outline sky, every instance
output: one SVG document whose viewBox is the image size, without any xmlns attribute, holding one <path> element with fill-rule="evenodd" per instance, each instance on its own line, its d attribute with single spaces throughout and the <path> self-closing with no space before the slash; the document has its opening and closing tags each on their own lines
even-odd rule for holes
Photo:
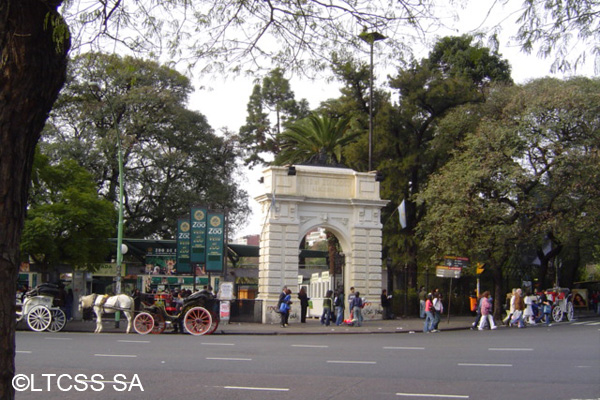
<svg viewBox="0 0 600 400">
<path fill-rule="evenodd" d="M 484 25 L 502 24 L 502 31 L 499 53 L 510 62 L 512 69 L 512 77 L 516 83 L 521 84 L 533 79 L 546 76 L 564 78 L 563 74 L 550 74 L 551 60 L 539 58 L 535 55 L 524 54 L 516 45 L 511 44 L 510 37 L 516 30 L 516 26 L 513 22 L 517 16 L 509 16 L 501 10 L 488 14 L 489 6 L 494 0 L 479 0 L 461 12 L 461 20 L 446 23 L 447 30 L 436 33 L 437 37 L 470 33 Z M 193 86 L 209 88 L 195 91 L 190 98 L 190 108 L 200 112 L 206 116 L 210 125 L 217 131 L 224 127 L 236 132 L 244 124 L 247 113 L 246 106 L 255 83 L 252 78 L 239 77 L 222 80 L 213 78 L 209 81 L 193 80 Z M 317 80 L 313 81 L 303 80 L 293 77 L 288 77 L 297 100 L 306 99 L 312 108 L 317 108 L 322 101 L 339 96 L 340 84 L 335 81 Z M 233 238 L 260 233 L 262 226 L 258 204 L 253 198 L 260 194 L 261 186 L 256 184 L 261 174 L 261 167 L 256 167 L 252 170 L 243 166 L 245 181 L 243 186 L 249 194 L 249 203 L 252 213 L 245 227 L 235 233 Z M 374 86 L 380 88 L 386 84 L 386 75 L 393 74 L 395 70 L 384 70 L 377 63 L 375 54 L 375 79 Z M 420 59 L 426 56 L 431 49 L 425 46 L 415 49 L 415 58 Z M 592 66 L 587 65 L 578 73 L 593 76 Z M 378 42 L 377 46 L 385 45 L 384 42 Z"/>
</svg>

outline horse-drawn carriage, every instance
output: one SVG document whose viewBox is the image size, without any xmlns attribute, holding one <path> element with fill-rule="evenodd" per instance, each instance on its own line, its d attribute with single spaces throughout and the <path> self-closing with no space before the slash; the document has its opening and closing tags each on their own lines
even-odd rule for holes
<svg viewBox="0 0 600 400">
<path fill-rule="evenodd" d="M 24 319 L 31 330 L 39 332 L 44 331 L 56 332 L 60 331 L 65 327 L 67 320 L 64 312 L 56 303 L 56 299 L 59 294 L 59 286 L 51 284 L 41 284 L 26 293 L 21 303 L 17 300 L 17 323 Z"/>
<path fill-rule="evenodd" d="M 570 290 L 566 288 L 555 288 L 546 290 L 547 296 L 551 299 L 553 303 L 552 310 L 552 317 L 555 322 L 561 322 L 566 315 L 568 321 L 572 321 L 574 318 L 574 308 L 572 298 L 572 294 Z"/>
<path fill-rule="evenodd" d="M 134 328 L 139 334 L 146 334 L 151 333 L 156 334 L 164 332 L 167 326 L 176 330 L 181 329 L 197 336 L 213 333 L 217 329 L 219 321 L 217 312 L 215 308 L 218 303 L 216 298 L 209 291 L 200 291 L 192 294 L 183 300 L 182 306 L 175 311 L 171 306 L 172 298 L 168 295 L 159 294 L 152 305 L 144 305 L 144 309 L 136 315 L 133 322 Z"/>
</svg>

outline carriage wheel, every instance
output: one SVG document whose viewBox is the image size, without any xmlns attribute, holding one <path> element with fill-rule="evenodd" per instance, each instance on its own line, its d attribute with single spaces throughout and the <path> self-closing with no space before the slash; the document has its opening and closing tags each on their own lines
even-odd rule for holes
<svg viewBox="0 0 600 400">
<path fill-rule="evenodd" d="M 144 312 L 140 312 L 134 319 L 133 323 L 135 331 L 139 334 L 145 335 L 149 333 L 153 330 L 154 326 L 154 319 L 151 314 Z"/>
<path fill-rule="evenodd" d="M 166 327 L 166 325 L 165 320 L 163 316 L 159 314 L 156 314 L 152 317 L 154 317 L 154 326 L 151 333 L 154 334 L 159 334 L 163 333 Z"/>
<path fill-rule="evenodd" d="M 214 313 L 211 313 L 212 321 L 210 328 L 206 334 L 210 335 L 211 334 L 215 332 L 218 327 L 219 323 L 219 319 L 217 317 Z"/>
<path fill-rule="evenodd" d="M 187 311 L 184 318 L 184 325 L 186 330 L 191 334 L 197 336 L 206 334 L 210 330 L 212 322 L 212 317 L 209 311 L 202 307 L 194 307 Z"/>
<path fill-rule="evenodd" d="M 50 324 L 47 329 L 48 331 L 53 332 L 59 332 L 65 327 L 66 323 L 66 314 L 60 309 L 56 308 L 50 310 L 52 319 Z"/>
<path fill-rule="evenodd" d="M 566 311 L 567 320 L 569 321 L 573 321 L 574 319 L 574 307 L 572 302 L 567 302 Z"/>
<path fill-rule="evenodd" d="M 39 305 L 32 308 L 27 315 L 27 323 L 30 329 L 38 332 L 46 330 L 51 323 L 52 319 L 50 312 L 48 308 L 44 306 Z"/>
<path fill-rule="evenodd" d="M 557 322 L 561 322 L 563 318 L 563 311 L 561 307 L 557 304 L 553 309 L 552 312 L 552 316 L 554 321 Z"/>
</svg>

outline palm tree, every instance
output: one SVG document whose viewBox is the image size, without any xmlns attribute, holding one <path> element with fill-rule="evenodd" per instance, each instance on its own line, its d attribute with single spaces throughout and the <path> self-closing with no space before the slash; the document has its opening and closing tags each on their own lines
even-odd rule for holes
<svg viewBox="0 0 600 400">
<path fill-rule="evenodd" d="M 305 164 L 335 166 L 342 166 L 342 150 L 344 146 L 356 140 L 361 132 L 349 133 L 351 117 L 332 118 L 322 115 L 311 114 L 310 116 L 288 126 L 284 132 L 279 135 L 282 144 L 280 153 L 276 155 L 274 165 L 280 165 L 298 163 Z"/>
</svg>

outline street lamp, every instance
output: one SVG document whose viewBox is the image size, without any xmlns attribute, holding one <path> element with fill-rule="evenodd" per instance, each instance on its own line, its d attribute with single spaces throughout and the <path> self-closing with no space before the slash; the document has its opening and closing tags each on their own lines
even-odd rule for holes
<svg viewBox="0 0 600 400">
<path fill-rule="evenodd" d="M 370 45 L 370 83 L 369 106 L 369 126 L 368 149 L 369 156 L 368 157 L 368 171 L 372 171 L 372 147 L 373 125 L 373 53 L 374 43 L 378 41 L 386 39 L 385 36 L 375 31 L 371 32 L 363 31 L 358 37 Z"/>
</svg>

